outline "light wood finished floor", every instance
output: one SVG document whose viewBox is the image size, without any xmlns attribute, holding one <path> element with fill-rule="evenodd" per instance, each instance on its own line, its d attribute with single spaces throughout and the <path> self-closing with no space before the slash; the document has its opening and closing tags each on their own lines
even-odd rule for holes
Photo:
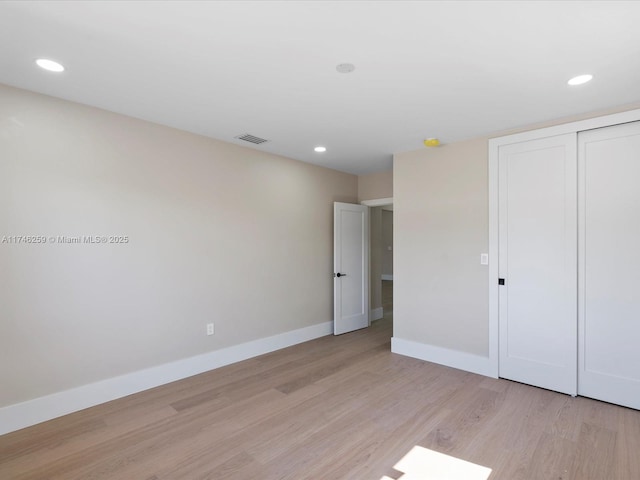
<svg viewBox="0 0 640 480">
<path fill-rule="evenodd" d="M 416 445 L 492 469 L 489 480 L 550 479 L 640 480 L 640 412 L 584 398 L 576 398 L 504 380 L 495 380 L 390 353 L 391 322 L 387 318 L 374 323 L 371 328 L 338 337 L 326 337 L 167 385 L 0 437 L 0 478 L 4 480 L 53 479 L 195 480 L 200 479 L 319 479 L 380 480 L 384 475 L 396 480 L 403 475 L 392 467 Z"/>
</svg>

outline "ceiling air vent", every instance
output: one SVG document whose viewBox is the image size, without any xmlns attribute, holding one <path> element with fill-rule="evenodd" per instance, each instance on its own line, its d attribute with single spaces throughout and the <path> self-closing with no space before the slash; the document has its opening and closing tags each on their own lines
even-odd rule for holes
<svg viewBox="0 0 640 480">
<path fill-rule="evenodd" d="M 235 137 L 234 138 L 249 142 L 255 144 L 261 144 L 267 142 L 268 142 L 268 140 L 249 134 L 243 134 Z"/>
</svg>

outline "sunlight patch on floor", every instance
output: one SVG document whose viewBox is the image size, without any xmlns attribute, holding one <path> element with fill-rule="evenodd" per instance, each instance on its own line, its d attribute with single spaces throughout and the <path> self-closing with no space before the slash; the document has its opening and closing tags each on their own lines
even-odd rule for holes
<svg viewBox="0 0 640 480">
<path fill-rule="evenodd" d="M 398 471 L 404 473 L 397 480 L 487 480 L 492 471 L 492 469 L 428 449 L 418 446 L 414 446 L 393 468 Z M 383 476 L 380 480 L 394 480 L 387 476 Z"/>
</svg>

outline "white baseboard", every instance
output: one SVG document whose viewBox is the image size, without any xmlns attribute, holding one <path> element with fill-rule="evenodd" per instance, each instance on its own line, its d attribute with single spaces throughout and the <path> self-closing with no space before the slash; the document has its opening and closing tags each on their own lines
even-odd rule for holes
<svg viewBox="0 0 640 480">
<path fill-rule="evenodd" d="M 379 308 L 372 309 L 371 312 L 371 321 L 374 321 L 383 318 L 383 307 L 377 307 Z"/>
<path fill-rule="evenodd" d="M 48 395 L 20 403 L 0 408 L 0 435 L 4 434 L 106 402 L 224 366 L 327 335 L 333 334 L 333 322 L 327 322 L 264 338 L 200 355 L 119 376 Z"/>
<path fill-rule="evenodd" d="M 395 353 L 443 365 L 478 374 L 494 378 L 497 378 L 497 372 L 494 372 L 495 368 L 489 357 L 485 357 L 469 353 L 452 350 L 440 347 L 416 342 L 393 337 L 391 341 L 391 351 Z"/>
<path fill-rule="evenodd" d="M 388 280 L 393 281 L 393 274 L 382 274 L 381 277 L 382 280 Z"/>
</svg>

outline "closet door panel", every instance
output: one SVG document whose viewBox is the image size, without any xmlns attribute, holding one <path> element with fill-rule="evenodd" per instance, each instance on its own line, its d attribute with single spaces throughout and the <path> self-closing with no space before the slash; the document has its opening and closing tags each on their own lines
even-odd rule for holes
<svg viewBox="0 0 640 480">
<path fill-rule="evenodd" d="M 580 201 L 579 250 L 580 254 L 579 317 L 579 394 L 630 407 L 640 409 L 640 122 L 636 122 L 579 133 L 579 195 Z"/>
<path fill-rule="evenodd" d="M 577 251 L 576 134 L 570 134 L 524 142 L 500 147 L 498 158 L 499 180 L 499 273 L 506 283 L 499 287 L 500 377 L 575 395 L 577 390 L 576 366 L 577 362 Z"/>
</svg>

